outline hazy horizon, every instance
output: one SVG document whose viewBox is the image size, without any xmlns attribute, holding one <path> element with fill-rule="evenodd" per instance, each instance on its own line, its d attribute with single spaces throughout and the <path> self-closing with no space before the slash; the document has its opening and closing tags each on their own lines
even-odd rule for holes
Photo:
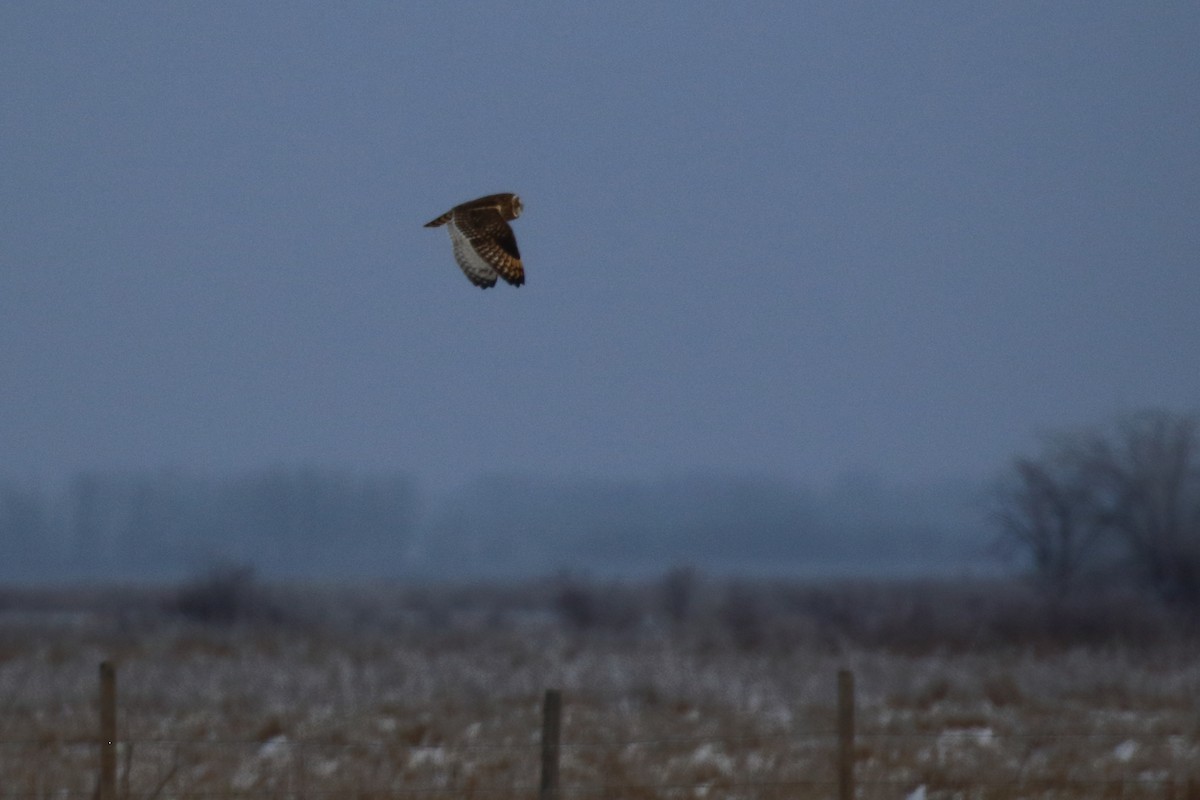
<svg viewBox="0 0 1200 800">
<path fill-rule="evenodd" d="M 0 581 L 28 584 L 69 580 L 172 581 L 229 565 L 248 566 L 270 580 L 508 580 L 560 573 L 639 577 L 688 566 L 712 574 L 806 577 L 952 577 L 1001 569 L 974 485 L 900 487 L 860 476 L 823 490 L 742 476 L 678 476 L 652 481 L 512 477 L 492 476 L 448 492 L 429 492 L 409 475 L 283 467 L 228 475 L 189 475 L 173 472 L 100 472 L 81 474 L 61 489 L 0 480 L 0 529 L 7 545 Z"/>
</svg>

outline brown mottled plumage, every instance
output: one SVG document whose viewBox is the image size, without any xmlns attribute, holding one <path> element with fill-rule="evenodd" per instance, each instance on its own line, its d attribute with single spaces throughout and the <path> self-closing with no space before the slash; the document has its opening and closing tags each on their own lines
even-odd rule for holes
<svg viewBox="0 0 1200 800">
<path fill-rule="evenodd" d="M 516 287 L 524 284 L 524 270 L 514 233 L 507 222 L 520 216 L 523 208 L 519 197 L 515 194 L 503 193 L 486 196 L 461 204 L 426 224 L 425 227 L 437 227 L 447 223 L 453 245 L 454 256 L 459 266 L 473 284 L 485 289 L 494 286 L 498 276 Z"/>
</svg>

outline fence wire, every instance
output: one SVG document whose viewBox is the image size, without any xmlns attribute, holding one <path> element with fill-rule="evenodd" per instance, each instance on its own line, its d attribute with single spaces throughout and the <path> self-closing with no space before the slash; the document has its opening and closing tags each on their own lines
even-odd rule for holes
<svg viewBox="0 0 1200 800">
<path fill-rule="evenodd" d="M 98 798 L 100 752 L 107 746 L 117 772 L 110 800 L 168 800 L 175 798 L 322 800 L 327 797 L 386 798 L 537 797 L 540 741 L 532 713 L 511 729 L 523 732 L 509 740 L 408 742 L 353 732 L 305 736 L 287 735 L 280 726 L 254 736 L 121 735 L 128 727 L 118 728 L 112 745 L 92 724 L 92 709 L 73 715 L 71 727 L 63 734 L 0 737 L 0 799 Z M 1101 730 L 1052 726 L 1009 730 L 984 724 L 916 731 L 853 722 L 853 761 L 857 798 L 1058 798 L 1141 797 L 1200 800 L 1200 733 L 1176 721 L 1153 733 L 1108 724 Z M 810 729 L 675 735 L 592 736 L 585 722 L 556 744 L 562 777 L 557 798 L 621 798 L 690 797 L 702 800 L 833 798 L 838 794 L 840 728 L 815 724 L 828 717 L 816 716 Z M 135 702 L 122 708 L 122 720 L 135 719 L 134 732 L 154 716 Z M 1051 763 L 1044 753 L 1055 747 L 1067 753 L 1067 763 Z"/>
</svg>

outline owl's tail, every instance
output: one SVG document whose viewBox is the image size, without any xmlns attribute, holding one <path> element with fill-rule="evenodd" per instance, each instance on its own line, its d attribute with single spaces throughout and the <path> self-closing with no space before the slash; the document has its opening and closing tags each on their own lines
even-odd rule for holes
<svg viewBox="0 0 1200 800">
<path fill-rule="evenodd" d="M 424 227 L 438 227 L 448 222 L 453 217 L 453 210 L 451 210 L 424 225 Z"/>
</svg>

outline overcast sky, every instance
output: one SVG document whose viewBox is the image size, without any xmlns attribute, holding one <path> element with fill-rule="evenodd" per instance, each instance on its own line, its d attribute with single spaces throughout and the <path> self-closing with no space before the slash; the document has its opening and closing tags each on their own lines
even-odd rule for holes
<svg viewBox="0 0 1200 800">
<path fill-rule="evenodd" d="M 7 3 L 0 5 L 0 475 L 56 480 L 83 468 L 234 470 L 293 464 L 408 471 L 430 486 L 454 486 L 484 474 L 649 477 L 709 470 L 820 484 L 848 471 L 916 482 L 987 473 L 1030 444 L 1039 430 L 1097 422 L 1127 408 L 1200 408 L 1200 10 L 1196 2 L 915 3 L 721 3 Z M 528 285 L 479 291 L 455 267 L 447 234 L 421 225 L 456 203 L 499 190 L 519 193 L 526 212 L 515 224 Z"/>
</svg>

